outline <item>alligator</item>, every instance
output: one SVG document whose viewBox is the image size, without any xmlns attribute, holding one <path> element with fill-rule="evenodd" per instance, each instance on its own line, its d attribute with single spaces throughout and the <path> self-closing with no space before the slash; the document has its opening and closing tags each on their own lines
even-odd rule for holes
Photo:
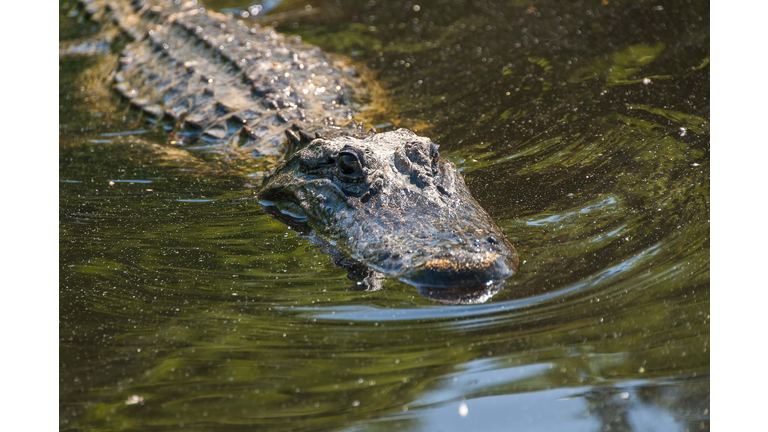
<svg viewBox="0 0 768 432">
<path fill-rule="evenodd" d="M 247 12 L 238 17 L 207 10 L 194 0 L 79 0 L 90 18 L 112 24 L 129 40 L 123 45 L 117 70 L 113 73 L 114 89 L 149 116 L 174 121 L 179 132 L 214 146 L 248 151 L 260 155 L 284 155 L 284 162 L 264 178 L 258 197 L 270 212 L 291 226 L 297 223 L 308 227 L 350 270 L 366 282 L 392 276 L 419 288 L 423 295 L 442 301 L 462 303 L 481 302 L 493 295 L 518 268 L 518 254 L 495 223 L 471 195 L 455 165 L 440 156 L 437 144 L 405 128 L 387 132 L 367 131 L 353 119 L 355 112 L 353 100 L 365 99 L 366 87 L 352 66 L 343 59 L 246 19 Z M 352 128 L 341 128 L 341 123 L 349 123 Z"/>
</svg>

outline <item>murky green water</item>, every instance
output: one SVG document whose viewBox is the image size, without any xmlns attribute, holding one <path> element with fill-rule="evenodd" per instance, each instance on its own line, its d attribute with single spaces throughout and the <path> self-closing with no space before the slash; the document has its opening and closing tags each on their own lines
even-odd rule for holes
<svg viewBox="0 0 768 432">
<path fill-rule="evenodd" d="M 389 279 L 380 292 L 360 291 L 320 248 L 267 215 L 253 198 L 260 176 L 275 160 L 230 160 L 177 146 L 108 90 L 108 78 L 114 56 L 64 57 L 60 60 L 60 422 L 62 430 L 429 430 L 696 431 L 709 429 L 709 2 L 557 1 L 465 2 L 438 0 L 418 2 L 329 1 L 275 2 L 265 21 L 366 65 L 387 91 L 388 105 L 368 114 L 382 128 L 410 126 L 441 144 L 441 152 L 461 168 L 471 190 L 520 252 L 521 270 L 485 305 L 445 306 L 420 296 L 415 288 Z M 75 14 L 68 0 L 61 0 L 61 43 L 97 34 L 97 27 Z M 205 1 L 210 8 L 236 11 L 249 5 L 246 0 Z"/>
</svg>

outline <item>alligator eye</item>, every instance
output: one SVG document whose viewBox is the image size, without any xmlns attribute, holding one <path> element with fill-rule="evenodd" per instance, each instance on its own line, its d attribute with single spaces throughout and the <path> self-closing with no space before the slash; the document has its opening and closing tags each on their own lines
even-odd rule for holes
<svg viewBox="0 0 768 432">
<path fill-rule="evenodd" d="M 341 172 L 346 175 L 350 175 L 354 173 L 358 170 L 359 164 L 357 157 L 353 154 L 349 153 L 344 153 L 339 155 L 338 162 L 338 166 Z"/>
</svg>

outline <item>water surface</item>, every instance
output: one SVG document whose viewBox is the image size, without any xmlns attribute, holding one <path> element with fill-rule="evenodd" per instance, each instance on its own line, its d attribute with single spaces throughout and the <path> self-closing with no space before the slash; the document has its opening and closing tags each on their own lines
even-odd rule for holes
<svg viewBox="0 0 768 432">
<path fill-rule="evenodd" d="M 494 297 L 479 305 L 447 306 L 424 298 L 414 287 L 389 279 L 381 292 L 364 292 L 311 241 L 266 214 L 254 197 L 261 178 L 277 159 L 231 159 L 182 145 L 110 92 L 108 77 L 116 58 L 111 54 L 60 58 L 60 371 L 60 429 L 65 430 L 438 430 L 689 431 L 709 430 L 709 6 L 708 2 L 553 1 L 471 2 L 437 0 L 420 2 L 329 1 L 271 2 L 256 19 L 352 59 L 383 88 L 376 105 L 360 114 L 383 130 L 408 126 L 440 143 L 440 153 L 458 165 L 471 191 L 520 252 L 521 269 Z M 78 43 L 100 32 L 67 0 L 60 1 L 60 43 Z M 245 0 L 203 1 L 210 8 L 236 13 L 251 4 Z"/>
</svg>

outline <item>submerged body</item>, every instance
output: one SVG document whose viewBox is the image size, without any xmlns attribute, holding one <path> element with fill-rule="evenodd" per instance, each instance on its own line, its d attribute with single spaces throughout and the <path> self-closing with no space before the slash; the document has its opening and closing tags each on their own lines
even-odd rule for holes
<svg viewBox="0 0 768 432">
<path fill-rule="evenodd" d="M 335 124 L 353 118 L 349 100 L 365 91 L 351 68 L 314 47 L 278 34 L 273 30 L 202 9 L 195 1 L 125 0 L 81 0 L 92 17 L 110 20 L 132 40 L 122 52 L 121 65 L 114 77 L 116 89 L 151 116 L 175 118 L 181 131 L 208 142 L 250 150 L 260 154 L 285 153 L 286 143 L 299 149 L 263 181 L 260 199 L 305 222 L 318 236 L 345 255 L 385 275 L 398 278 L 428 291 L 479 289 L 481 294 L 459 295 L 462 302 L 482 300 L 518 269 L 517 253 L 487 213 L 473 200 L 456 166 L 439 156 L 436 144 L 405 129 L 383 133 L 339 130 Z"/>
</svg>

